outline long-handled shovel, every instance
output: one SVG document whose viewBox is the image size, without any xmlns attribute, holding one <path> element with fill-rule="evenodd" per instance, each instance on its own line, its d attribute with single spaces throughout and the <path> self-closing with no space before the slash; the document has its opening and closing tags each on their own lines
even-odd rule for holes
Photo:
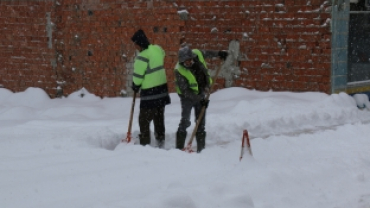
<svg viewBox="0 0 370 208">
<path fill-rule="evenodd" d="M 196 133 L 199 125 L 203 117 L 205 112 L 206 106 L 203 106 L 196 122 L 196 124 L 191 136 L 188 142 L 186 147 L 183 150 L 190 153 L 191 152 L 193 152 L 191 148 L 192 147 L 192 143 L 194 139 Z M 222 65 L 217 69 L 216 74 L 212 83 L 209 91 L 206 96 L 205 101 L 208 101 L 215 82 L 217 78 L 220 71 L 221 71 Z"/>
<path fill-rule="evenodd" d="M 132 125 L 134 111 L 135 103 L 136 96 L 136 92 L 134 92 L 132 104 L 131 109 L 129 124 L 128 129 L 127 135 L 126 139 L 122 139 L 122 142 L 126 142 L 129 143 L 131 141 L 132 137 L 131 133 Z"/>
</svg>

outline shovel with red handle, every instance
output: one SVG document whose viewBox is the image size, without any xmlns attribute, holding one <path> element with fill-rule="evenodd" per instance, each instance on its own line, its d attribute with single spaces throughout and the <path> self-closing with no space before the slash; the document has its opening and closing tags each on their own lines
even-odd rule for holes
<svg viewBox="0 0 370 208">
<path fill-rule="evenodd" d="M 196 124 L 191 136 L 188 142 L 186 147 L 182 150 L 188 152 L 190 152 L 189 153 L 194 151 L 191 149 L 193 141 L 199 125 L 203 117 L 205 112 L 206 106 L 203 106 L 196 122 Z M 206 96 L 205 101 L 208 101 L 216 79 L 217 78 L 221 68 L 222 68 L 222 65 L 217 69 L 216 74 L 212 83 L 208 92 Z"/>
<path fill-rule="evenodd" d="M 131 132 L 132 126 L 133 117 L 135 104 L 136 94 L 136 92 L 134 92 L 132 104 L 131 109 L 129 124 L 128 129 L 127 135 L 126 139 L 122 139 L 122 142 L 127 142 L 127 143 L 131 142 L 132 138 Z"/>
</svg>

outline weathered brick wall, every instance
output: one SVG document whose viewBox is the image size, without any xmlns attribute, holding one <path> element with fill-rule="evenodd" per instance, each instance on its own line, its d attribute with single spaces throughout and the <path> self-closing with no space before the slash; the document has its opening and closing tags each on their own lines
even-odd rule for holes
<svg viewBox="0 0 370 208">
<path fill-rule="evenodd" d="M 28 87 L 42 87 L 52 97 L 68 94 L 83 87 L 99 96 L 119 96 L 122 90 L 129 90 L 135 51 L 134 46 L 130 38 L 138 28 L 144 29 L 152 43 L 161 45 L 166 51 L 165 67 L 167 71 L 170 88 L 174 92 L 173 68 L 177 60 L 177 51 L 181 42 L 186 42 L 194 48 L 220 50 L 227 50 L 230 40 L 238 40 L 240 44 L 240 56 L 237 64 L 241 70 L 240 76 L 236 77 L 234 85 L 258 90 L 293 91 L 318 91 L 330 93 L 331 53 L 330 8 L 326 0 L 221 0 L 205 1 L 199 0 L 78 0 L 11 0 L 1 1 L 0 12 L 1 36 L 0 43 L 0 84 L 14 91 L 21 91 Z M 210 68 L 215 69 L 221 62 L 217 59 L 208 60 Z M 224 88 L 224 80 L 220 77 L 217 81 L 217 88 Z M 187 19 L 180 19 L 179 11 L 188 11 Z M 52 23 L 48 25 L 48 12 Z"/>
<path fill-rule="evenodd" d="M 229 40 L 236 39 L 240 41 L 240 49 L 241 55 L 239 64 L 241 69 L 241 76 L 235 80 L 235 86 L 240 86 L 260 90 L 289 91 L 318 91 L 330 93 L 330 76 L 331 72 L 330 65 L 331 54 L 330 7 L 325 0 L 247 0 L 243 1 L 181 1 L 177 3 L 189 12 L 189 17 L 183 29 L 186 37 L 186 41 L 194 45 L 193 47 L 216 49 L 218 50 L 227 49 Z M 218 87 L 222 89 L 224 80 L 218 79 Z"/>
<path fill-rule="evenodd" d="M 57 60 L 57 71 L 59 81 L 65 83 L 62 87 L 64 94 L 68 94 L 82 87 L 84 87 L 91 92 L 101 96 L 119 96 L 122 90 L 128 89 L 131 84 L 131 77 L 135 52 L 135 48 L 130 38 L 138 28 L 142 28 L 146 33 L 152 43 L 161 45 L 167 53 L 165 65 L 169 75 L 169 80 L 174 80 L 171 76 L 172 68 L 175 63 L 175 59 L 176 53 L 170 53 L 178 51 L 179 35 L 179 28 L 184 22 L 180 20 L 175 8 L 169 7 L 167 3 L 163 1 L 137 1 L 117 0 L 113 1 L 103 0 L 93 0 L 89 1 L 81 0 L 77 1 L 73 0 L 64 0 L 60 5 L 56 7 L 56 13 L 57 25 L 55 42 L 56 46 Z"/>
<path fill-rule="evenodd" d="M 53 5 L 53 1 L 18 1 L 2 0 L 0 3 L 0 84 L 4 87 L 16 92 L 23 91 L 29 87 L 38 87 L 44 89 L 47 93 L 52 94 L 55 92 L 55 87 L 56 75 L 52 65 L 54 58 L 54 51 L 50 46 L 50 40 L 48 30 L 48 17 L 52 18 Z"/>
</svg>

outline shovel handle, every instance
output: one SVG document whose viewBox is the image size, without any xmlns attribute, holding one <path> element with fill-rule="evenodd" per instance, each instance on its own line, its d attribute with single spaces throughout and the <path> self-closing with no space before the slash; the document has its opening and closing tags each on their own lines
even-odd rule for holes
<svg viewBox="0 0 370 208">
<path fill-rule="evenodd" d="M 136 92 L 134 92 L 132 103 L 130 115 L 130 118 L 128 128 L 126 140 L 122 140 L 122 142 L 126 141 L 127 143 L 131 142 L 132 138 L 131 132 L 132 126 L 133 118 L 135 103 L 136 96 Z"/>
</svg>

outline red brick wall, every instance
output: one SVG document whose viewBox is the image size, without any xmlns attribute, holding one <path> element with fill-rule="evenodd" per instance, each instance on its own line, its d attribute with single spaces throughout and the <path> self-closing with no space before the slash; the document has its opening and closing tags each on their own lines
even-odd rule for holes
<svg viewBox="0 0 370 208">
<path fill-rule="evenodd" d="M 116 0 L 111 1 L 105 0 L 94 0 L 89 1 L 79 0 L 64 0 L 61 5 L 56 6 L 56 51 L 59 57 L 57 67 L 58 79 L 66 83 L 63 87 L 63 93 L 68 94 L 82 87 L 84 87 L 91 92 L 101 96 L 119 96 L 122 89 L 127 89 L 131 84 L 127 75 L 132 73 L 132 66 L 135 55 L 135 49 L 133 44 L 130 39 L 137 29 L 142 28 L 146 33 L 151 42 L 162 46 L 167 52 L 166 63 L 165 67 L 169 72 L 169 80 L 174 80 L 171 76 L 176 54 L 170 51 L 178 51 L 179 35 L 179 27 L 185 23 L 180 20 L 176 9 L 168 6 L 167 2 L 157 1 L 138 1 Z"/>
<path fill-rule="evenodd" d="M 55 92 L 55 85 L 56 75 L 51 63 L 54 58 L 54 50 L 48 47 L 48 38 L 46 28 L 47 25 L 46 14 L 53 12 L 53 5 L 52 1 L 10 1 L 4 0 L 0 2 L 0 84 L 4 87 L 16 92 L 23 91 L 29 87 L 37 87 L 42 88 L 51 95 Z"/>
<path fill-rule="evenodd" d="M 188 43 L 192 43 L 194 47 L 215 49 L 219 50 L 226 49 L 230 40 L 235 39 L 240 40 L 240 50 L 243 55 L 239 63 L 242 73 L 240 77 L 235 81 L 235 85 L 252 89 L 282 91 L 313 91 L 330 92 L 331 56 L 331 42 L 330 23 L 325 26 L 327 20 L 332 15 L 324 10 L 331 6 L 324 4 L 325 0 L 248 0 L 246 1 L 179 1 L 181 6 L 189 11 L 190 17 L 183 29 Z M 222 88 L 224 80 L 218 78 L 218 88 Z M 213 33 L 209 32 L 214 28 L 219 32 Z"/>
<path fill-rule="evenodd" d="M 41 87 L 52 97 L 56 97 L 58 83 L 62 87 L 64 96 L 84 87 L 90 92 L 100 96 L 119 96 L 122 90 L 126 90 L 130 84 L 130 75 L 135 54 L 135 50 L 130 38 L 138 28 L 144 29 L 152 43 L 161 45 L 166 51 L 165 67 L 167 71 L 170 88 L 174 92 L 173 71 L 180 42 L 186 41 L 194 48 L 220 50 L 227 49 L 229 42 L 234 39 L 239 40 L 241 56 L 238 64 L 243 72 L 235 81 L 235 85 L 258 90 L 293 91 L 313 91 L 330 92 L 330 78 L 331 36 L 329 24 L 325 25 L 331 14 L 326 11 L 325 0 L 237 0 L 233 1 L 155 0 L 57 0 L 53 1 L 43 0 L 11 0 L 0 2 L 0 28 L 1 34 L 0 43 L 0 84 L 14 91 L 22 91 L 28 87 Z M 55 24 L 52 28 L 52 49 L 48 48 L 48 41 L 46 12 L 51 12 L 51 21 Z M 181 20 L 177 11 L 186 9 L 189 13 L 187 20 Z M 208 60 L 212 69 L 220 64 L 218 59 Z M 220 78 L 217 81 L 217 88 L 222 88 L 224 80 Z"/>
</svg>

